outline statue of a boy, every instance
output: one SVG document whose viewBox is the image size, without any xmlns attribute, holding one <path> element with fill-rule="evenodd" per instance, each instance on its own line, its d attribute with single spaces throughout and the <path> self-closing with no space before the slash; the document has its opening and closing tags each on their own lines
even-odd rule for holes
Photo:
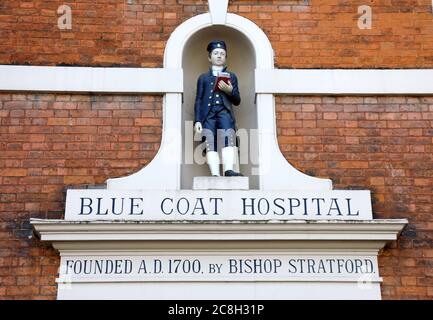
<svg viewBox="0 0 433 320">
<path fill-rule="evenodd" d="M 211 41 L 207 47 L 208 55 L 208 59 L 211 65 L 209 72 L 201 75 L 198 80 L 197 85 L 197 90 L 195 102 L 195 131 L 202 134 L 203 141 L 206 141 L 206 157 L 212 176 L 220 176 L 220 160 L 217 147 L 218 142 L 222 143 L 222 156 L 224 172 L 224 176 L 243 176 L 233 170 L 234 165 L 237 161 L 237 156 L 235 120 L 232 105 L 238 106 L 241 101 L 238 86 L 237 76 L 233 73 L 228 73 L 226 69 L 227 48 L 224 41 Z M 223 80 L 217 82 L 218 78 Z"/>
</svg>

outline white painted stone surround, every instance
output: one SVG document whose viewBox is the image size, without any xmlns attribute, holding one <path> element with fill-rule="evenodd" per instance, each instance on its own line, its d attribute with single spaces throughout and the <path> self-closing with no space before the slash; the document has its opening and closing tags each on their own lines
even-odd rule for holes
<svg viewBox="0 0 433 320">
<path fill-rule="evenodd" d="M 42 241 L 49 241 L 60 251 L 62 264 L 68 259 L 97 259 L 110 257 L 114 259 L 140 259 L 144 257 L 188 258 L 193 257 L 199 259 L 209 256 L 215 259 L 226 257 L 291 257 L 295 256 L 312 257 L 349 257 L 370 258 L 378 271 L 377 256 L 379 251 L 387 242 L 396 240 L 408 220 L 383 220 L 350 222 L 344 221 L 275 221 L 247 223 L 239 221 L 194 223 L 182 221 L 169 223 L 165 222 L 77 222 L 57 220 L 31 220 Z M 173 278 L 161 276 L 155 281 L 141 277 L 130 278 L 111 276 L 92 279 L 68 277 L 62 267 L 58 280 L 58 299 L 140 299 L 155 300 L 166 299 L 197 300 L 260 299 L 267 300 L 296 299 L 324 300 L 333 299 L 352 300 L 369 299 L 374 300 L 381 299 L 380 285 L 382 280 L 378 272 L 370 276 L 315 276 L 289 277 L 283 280 L 272 279 L 240 280 L 235 279 L 198 281 L 184 276 Z"/>
</svg>

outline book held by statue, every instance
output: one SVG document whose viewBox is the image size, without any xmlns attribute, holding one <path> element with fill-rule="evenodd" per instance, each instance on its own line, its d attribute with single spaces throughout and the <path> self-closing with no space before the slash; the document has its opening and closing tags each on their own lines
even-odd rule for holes
<svg viewBox="0 0 433 320">
<path fill-rule="evenodd" d="M 219 83 L 222 81 L 228 84 L 230 80 L 230 73 L 226 72 L 220 72 L 217 77 L 215 83 L 213 90 L 216 91 L 220 90 L 219 89 Z"/>
</svg>

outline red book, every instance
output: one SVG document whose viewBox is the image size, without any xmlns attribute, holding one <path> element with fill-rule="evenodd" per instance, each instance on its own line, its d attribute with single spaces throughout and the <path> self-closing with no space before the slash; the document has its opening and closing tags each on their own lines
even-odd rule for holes
<svg viewBox="0 0 433 320">
<path fill-rule="evenodd" d="M 214 87 L 213 88 L 214 91 L 219 91 L 219 83 L 222 81 L 226 83 L 227 84 L 229 84 L 230 78 L 230 73 L 224 72 L 222 72 L 217 76 Z"/>
</svg>

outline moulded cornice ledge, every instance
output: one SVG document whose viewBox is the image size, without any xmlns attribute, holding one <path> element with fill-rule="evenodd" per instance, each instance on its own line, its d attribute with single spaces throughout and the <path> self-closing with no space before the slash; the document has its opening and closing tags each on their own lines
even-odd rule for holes
<svg viewBox="0 0 433 320">
<path fill-rule="evenodd" d="M 46 92 L 77 92 L 120 93 L 153 93 L 157 94 L 172 93 L 183 93 L 183 73 L 182 69 L 169 68 L 122 68 L 100 67 L 71 67 L 49 66 L 28 66 L 0 65 L 0 74 L 8 75 L 0 78 L 0 91 L 23 91 Z"/>
<path fill-rule="evenodd" d="M 407 95 L 411 94 L 420 95 L 433 95 L 433 69 L 278 69 L 264 70 L 256 69 L 256 93 L 267 94 L 322 95 L 330 94 L 341 95 Z"/>
<path fill-rule="evenodd" d="M 74 221 L 31 219 L 31 223 L 42 241 L 60 242 L 81 241 L 189 241 L 197 240 L 208 241 L 291 241 L 373 241 L 386 242 L 395 240 L 409 221 L 405 219 L 356 221 L 310 221 L 300 220 L 278 221 L 257 221 L 253 222 L 235 221 L 220 221 L 192 222 L 178 221 L 164 222 L 134 221 L 94 221 L 90 222 Z"/>
</svg>

